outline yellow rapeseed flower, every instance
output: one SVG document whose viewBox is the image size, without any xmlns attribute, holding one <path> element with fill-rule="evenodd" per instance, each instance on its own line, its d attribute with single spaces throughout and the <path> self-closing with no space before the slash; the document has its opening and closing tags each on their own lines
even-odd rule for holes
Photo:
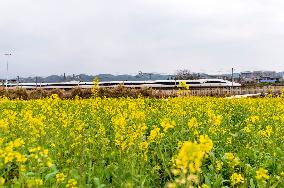
<svg viewBox="0 0 284 188">
<path fill-rule="evenodd" d="M 14 154 L 17 162 L 22 163 L 26 162 L 27 160 L 27 158 L 21 154 L 16 152 L 14 153 L 16 154 Z"/>
<path fill-rule="evenodd" d="M 13 144 L 13 146 L 16 147 L 14 148 L 19 147 L 25 144 L 25 142 L 20 138 L 19 138 L 15 140 Z"/>
<path fill-rule="evenodd" d="M 190 182 L 197 184 L 198 184 L 198 180 L 199 182 L 198 177 L 197 175 L 189 174 L 191 175 L 187 176 L 187 181 Z"/>
<path fill-rule="evenodd" d="M 170 121 L 170 120 L 166 118 L 167 119 L 163 119 L 161 122 L 161 126 L 163 127 L 164 132 L 167 132 L 168 129 L 173 128 L 176 126 L 175 122 L 174 121 Z"/>
<path fill-rule="evenodd" d="M 69 179 L 66 185 L 67 188 L 76 188 L 77 182 L 75 179 Z"/>
<path fill-rule="evenodd" d="M 43 185 L 43 183 L 42 179 L 41 179 L 35 178 L 37 179 L 28 179 L 26 182 L 27 187 L 30 188 L 41 186 Z"/>
<path fill-rule="evenodd" d="M 149 145 L 148 142 L 144 141 L 141 143 L 140 142 L 140 147 L 139 145 L 140 150 L 144 151 L 147 150 Z"/>
<path fill-rule="evenodd" d="M 221 170 L 223 166 L 223 162 L 219 160 L 217 160 L 216 163 L 216 170 L 219 171 Z"/>
<path fill-rule="evenodd" d="M 189 85 L 185 82 L 187 81 L 180 81 L 179 83 L 179 87 L 186 90 L 189 90 Z"/>
<path fill-rule="evenodd" d="M 58 173 L 57 175 L 56 173 L 56 182 L 59 183 L 63 182 L 65 179 L 66 177 L 67 176 L 62 173 Z"/>
<path fill-rule="evenodd" d="M 171 171 L 174 176 L 176 176 L 180 174 L 182 172 L 178 169 L 172 169 Z"/>
<path fill-rule="evenodd" d="M 2 177 L 0 177 L 0 186 L 3 186 L 5 183 L 5 179 Z"/>
<path fill-rule="evenodd" d="M 174 183 L 168 183 L 167 186 L 167 188 L 176 188 L 176 184 Z"/>
<path fill-rule="evenodd" d="M 231 184 L 232 186 L 236 186 L 235 185 L 244 183 L 244 179 L 241 174 L 235 173 L 233 173 L 230 178 Z"/>
<path fill-rule="evenodd" d="M 225 156 L 225 159 L 229 160 L 227 161 L 232 161 L 234 158 L 234 154 L 232 153 L 225 153 L 224 158 Z"/>
<path fill-rule="evenodd" d="M 26 170 L 26 166 L 22 165 L 20 166 L 19 167 L 19 171 L 21 172 L 25 172 Z"/>
<path fill-rule="evenodd" d="M 190 119 L 188 123 L 188 127 L 191 129 L 192 128 L 197 128 L 199 125 L 197 120 L 194 116 L 194 118 Z"/>
<path fill-rule="evenodd" d="M 153 142 L 157 140 L 158 139 L 163 137 L 163 133 L 160 133 L 160 128 L 157 127 L 155 128 L 154 129 L 150 131 L 150 136 L 148 138 L 149 142 Z"/>
<path fill-rule="evenodd" d="M 209 186 L 205 184 L 202 184 L 200 188 L 209 188 Z"/>
<path fill-rule="evenodd" d="M 4 138 L 0 138 L 0 143 L 1 145 L 4 141 Z"/>
<path fill-rule="evenodd" d="M 201 135 L 200 138 L 200 144 L 188 141 L 184 142 L 179 152 L 175 162 L 176 167 L 180 169 L 184 172 L 188 170 L 189 168 L 190 173 L 194 174 L 200 171 L 200 168 L 202 164 L 202 162 L 201 162 L 205 155 L 207 153 L 213 148 L 213 144 L 209 137 L 206 135 Z"/>
<path fill-rule="evenodd" d="M 206 135 L 201 135 L 199 138 L 200 146 L 202 147 L 203 151 L 205 151 L 207 154 L 213 147 L 213 143 L 211 139 Z"/>
<path fill-rule="evenodd" d="M 259 168 L 256 172 L 256 179 L 259 180 L 268 180 L 269 178 L 268 171 L 267 170 L 263 168 Z"/>
</svg>

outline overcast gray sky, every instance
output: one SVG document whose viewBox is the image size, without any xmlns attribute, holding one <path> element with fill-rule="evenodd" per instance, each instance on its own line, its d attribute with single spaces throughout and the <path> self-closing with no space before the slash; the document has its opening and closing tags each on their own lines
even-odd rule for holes
<svg viewBox="0 0 284 188">
<path fill-rule="evenodd" d="M 284 0 L 279 0 L 0 0 L 0 50 L 1 54 L 0 61 L 0 77 L 4 76 L 5 58 L 2 54 L 8 52 L 14 53 L 10 60 L 10 76 L 18 75 L 23 76 L 61 74 L 65 72 L 69 74 L 85 73 L 89 74 L 108 73 L 136 73 L 140 70 L 144 72 L 150 72 L 171 73 L 178 69 L 188 69 L 198 72 L 218 73 L 229 72 L 232 66 L 238 71 L 249 70 L 269 70 L 284 71 Z"/>
</svg>

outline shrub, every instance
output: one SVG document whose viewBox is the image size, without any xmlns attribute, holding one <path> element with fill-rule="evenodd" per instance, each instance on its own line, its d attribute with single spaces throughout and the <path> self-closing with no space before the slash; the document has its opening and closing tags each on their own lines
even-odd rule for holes
<svg viewBox="0 0 284 188">
<path fill-rule="evenodd" d="M 46 90 L 42 89 L 35 89 L 37 90 L 33 90 L 29 92 L 29 99 L 40 99 L 44 98 L 48 96 L 48 92 Z"/>
<path fill-rule="evenodd" d="M 75 98 L 77 96 L 81 98 L 91 98 L 92 96 L 92 90 L 90 89 L 83 89 L 79 87 L 76 87 L 72 89 L 70 93 L 70 97 L 73 98 Z"/>
<path fill-rule="evenodd" d="M 29 97 L 29 95 L 26 89 L 18 88 L 14 89 L 8 89 L 6 92 L 5 90 L 6 94 L 5 94 L 8 98 L 13 99 L 22 99 L 27 100 Z"/>
<path fill-rule="evenodd" d="M 48 96 L 52 95 L 53 94 L 57 94 L 59 98 L 64 98 L 64 95 L 65 91 L 61 89 L 53 89 L 49 91 L 48 92 Z"/>
</svg>

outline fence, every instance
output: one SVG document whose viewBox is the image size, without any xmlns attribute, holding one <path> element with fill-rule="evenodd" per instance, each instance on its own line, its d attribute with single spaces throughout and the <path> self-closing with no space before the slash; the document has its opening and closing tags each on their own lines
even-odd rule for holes
<svg viewBox="0 0 284 188">
<path fill-rule="evenodd" d="M 224 96 L 241 95 L 250 94 L 269 93 L 280 93 L 284 90 L 284 86 L 265 86 L 263 87 L 249 87 L 229 88 L 194 88 L 190 89 L 190 91 L 167 90 L 154 90 L 153 92 L 162 94 L 163 95 L 168 96 L 181 95 L 200 96 Z"/>
</svg>

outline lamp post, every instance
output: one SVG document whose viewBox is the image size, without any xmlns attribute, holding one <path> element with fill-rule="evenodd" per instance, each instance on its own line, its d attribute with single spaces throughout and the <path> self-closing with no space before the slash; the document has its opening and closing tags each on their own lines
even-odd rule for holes
<svg viewBox="0 0 284 188">
<path fill-rule="evenodd" d="M 8 87 L 8 77 L 9 69 L 8 58 L 13 54 L 9 53 L 7 53 L 3 55 L 7 57 L 6 64 L 6 72 L 7 70 L 6 75 L 6 81 L 5 86 L 6 84 L 6 91 Z"/>
</svg>

